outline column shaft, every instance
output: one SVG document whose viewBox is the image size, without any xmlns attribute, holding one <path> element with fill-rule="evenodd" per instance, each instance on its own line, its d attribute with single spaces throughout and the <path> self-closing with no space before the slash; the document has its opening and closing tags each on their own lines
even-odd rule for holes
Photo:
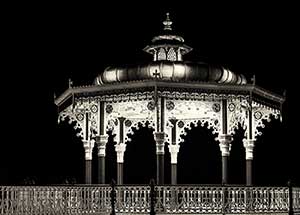
<svg viewBox="0 0 300 215">
<path fill-rule="evenodd" d="M 164 184 L 164 154 L 157 154 L 157 175 L 156 173 L 157 177 L 157 184 Z"/>
<path fill-rule="evenodd" d="M 123 183 L 123 163 L 117 163 L 117 183 L 118 185 L 122 185 Z"/>
<path fill-rule="evenodd" d="M 171 183 L 172 185 L 176 185 L 177 183 L 177 164 L 171 164 Z"/>
<path fill-rule="evenodd" d="M 222 156 L 222 184 L 227 184 L 228 182 L 228 160 L 229 156 Z"/>
<path fill-rule="evenodd" d="M 251 186 L 252 184 L 252 177 L 253 179 L 252 174 L 252 160 L 246 160 L 246 185 Z"/>
<path fill-rule="evenodd" d="M 92 182 L 92 160 L 86 160 L 85 163 L 85 184 L 91 184 Z"/>
<path fill-rule="evenodd" d="M 105 184 L 105 157 L 103 156 L 98 156 L 98 184 Z"/>
</svg>

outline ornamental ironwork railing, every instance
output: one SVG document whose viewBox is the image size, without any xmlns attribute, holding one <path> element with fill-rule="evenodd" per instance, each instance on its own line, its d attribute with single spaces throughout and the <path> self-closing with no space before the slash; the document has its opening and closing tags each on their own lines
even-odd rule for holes
<svg viewBox="0 0 300 215">
<path fill-rule="evenodd" d="M 162 186 L 132 185 L 118 185 L 114 186 L 106 185 L 81 185 L 65 186 L 0 186 L 0 214 L 33 214 L 40 215 L 45 214 L 49 215 L 64 214 L 168 214 L 267 214 L 300 214 L 300 188 L 282 187 L 260 187 L 238 186 L 213 186 L 191 185 Z"/>
</svg>

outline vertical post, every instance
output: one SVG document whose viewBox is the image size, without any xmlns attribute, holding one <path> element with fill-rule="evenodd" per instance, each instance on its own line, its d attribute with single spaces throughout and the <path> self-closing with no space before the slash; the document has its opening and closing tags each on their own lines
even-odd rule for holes
<svg viewBox="0 0 300 215">
<path fill-rule="evenodd" d="M 118 185 L 122 185 L 123 183 L 123 168 L 124 158 L 124 154 L 126 150 L 126 144 L 124 143 L 120 143 L 115 145 L 115 150 L 117 154 L 117 183 Z"/>
<path fill-rule="evenodd" d="M 231 144 L 232 140 L 232 136 L 228 134 L 227 133 L 227 123 L 228 125 L 227 118 L 227 100 L 225 99 L 223 99 L 221 103 L 221 107 L 222 113 L 221 118 L 222 116 L 222 122 L 221 133 L 218 138 L 220 143 L 219 145 L 220 147 L 222 158 L 222 184 L 227 184 L 228 182 L 228 162 L 230 151 Z"/>
<path fill-rule="evenodd" d="M 180 145 L 174 145 L 172 144 L 168 146 L 170 154 L 171 154 L 171 183 L 172 185 L 176 185 L 177 183 L 177 157 L 180 147 Z"/>
<path fill-rule="evenodd" d="M 222 184 L 227 184 L 228 182 L 228 162 L 230 153 L 230 149 L 232 140 L 232 136 L 227 134 L 227 110 L 227 100 L 225 99 L 223 99 L 221 104 L 222 116 L 222 125 L 221 130 L 222 134 L 220 134 L 218 138 L 220 143 L 219 142 L 220 151 L 221 149 L 222 161 Z"/>
<path fill-rule="evenodd" d="M 246 161 L 246 185 L 251 186 L 252 186 L 253 182 L 253 174 L 252 176 L 253 168 L 252 164 L 253 158 L 253 151 L 255 144 L 255 140 L 253 132 L 253 127 L 252 104 L 252 94 L 251 92 L 250 96 L 248 112 L 248 116 L 247 133 L 247 139 L 243 139 L 243 144 L 245 149 Z"/>
<path fill-rule="evenodd" d="M 155 184 L 153 179 L 151 179 L 150 182 L 150 215 L 154 215 L 156 214 L 155 211 Z"/>
<path fill-rule="evenodd" d="M 98 184 L 105 184 L 105 163 L 106 149 L 106 145 L 108 138 L 108 136 L 106 135 L 101 135 L 96 137 L 96 142 L 98 150 L 98 176 L 97 180 Z"/>
<path fill-rule="evenodd" d="M 243 139 L 243 143 L 246 153 L 246 185 L 251 186 L 252 186 L 253 183 L 252 178 L 253 178 L 252 171 L 253 152 L 255 141 L 254 139 Z"/>
<path fill-rule="evenodd" d="M 124 117 L 120 117 L 118 118 L 119 122 L 119 144 L 115 145 L 115 150 L 117 154 L 117 184 L 119 185 L 123 184 L 123 172 L 124 158 L 124 154 L 126 150 L 126 145 L 124 142 L 124 123 L 125 119 Z"/>
<path fill-rule="evenodd" d="M 91 184 L 92 182 L 92 152 L 94 145 L 94 140 L 84 140 L 83 143 L 84 148 L 85 152 L 85 184 Z"/>
<path fill-rule="evenodd" d="M 163 132 L 155 132 L 154 134 L 154 138 L 156 142 L 156 150 L 157 160 L 156 165 L 157 175 L 156 173 L 157 184 L 164 184 L 164 146 L 165 138 L 166 134 Z"/>
</svg>

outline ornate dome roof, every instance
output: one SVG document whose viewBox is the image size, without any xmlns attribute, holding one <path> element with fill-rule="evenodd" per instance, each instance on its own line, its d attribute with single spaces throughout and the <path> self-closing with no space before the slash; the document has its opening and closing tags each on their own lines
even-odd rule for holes
<svg viewBox="0 0 300 215">
<path fill-rule="evenodd" d="M 205 82 L 221 84 L 237 84 L 239 85 L 248 83 L 243 75 L 238 75 L 227 69 L 220 66 L 210 65 L 206 63 L 202 63 L 183 61 L 182 56 L 191 51 L 192 48 L 184 44 L 184 40 L 182 37 L 175 34 L 172 29 L 172 22 L 169 17 L 169 13 L 167 13 L 166 19 L 163 23 L 164 27 L 162 34 L 153 38 L 152 43 L 144 48 L 144 51 L 153 55 L 153 61 L 149 63 L 136 65 L 115 67 L 107 67 L 102 74 L 98 75 L 94 81 L 96 85 L 101 85 L 119 83 L 123 82 L 138 81 L 153 79 L 156 80 L 174 82 Z"/>
<path fill-rule="evenodd" d="M 187 82 L 191 81 L 206 82 L 212 82 L 222 84 L 246 84 L 246 78 L 242 75 L 237 75 L 229 70 L 224 68 L 220 66 L 215 66 L 209 65 L 205 63 L 201 63 L 170 61 L 155 61 L 147 64 L 130 66 L 118 67 L 110 67 L 106 68 L 104 72 L 98 76 L 95 80 L 95 84 L 100 85 L 125 82 L 145 80 L 149 80 L 149 79 L 166 81 L 175 82 Z"/>
</svg>

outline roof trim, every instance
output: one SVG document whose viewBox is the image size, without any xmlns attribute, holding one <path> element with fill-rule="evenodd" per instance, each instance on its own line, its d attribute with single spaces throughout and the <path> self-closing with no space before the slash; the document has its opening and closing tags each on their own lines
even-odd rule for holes
<svg viewBox="0 0 300 215">
<path fill-rule="evenodd" d="M 187 82 L 189 83 L 175 82 L 168 82 L 148 80 L 144 80 L 142 81 L 117 83 L 117 84 L 98 85 L 84 86 L 74 87 L 68 89 L 55 100 L 55 105 L 59 106 L 65 102 L 69 98 L 73 95 L 78 94 L 82 94 L 102 92 L 109 91 L 120 91 L 126 89 L 134 89 L 152 87 L 156 85 L 161 88 L 166 87 L 166 88 L 183 89 L 181 88 L 190 89 L 201 89 L 205 91 L 211 91 L 209 90 L 224 92 L 232 91 L 237 92 L 249 93 L 253 93 L 272 101 L 277 102 L 281 104 L 285 101 L 285 97 L 272 92 L 267 90 L 263 88 L 252 84 L 240 85 L 223 85 L 211 83 Z"/>
</svg>

